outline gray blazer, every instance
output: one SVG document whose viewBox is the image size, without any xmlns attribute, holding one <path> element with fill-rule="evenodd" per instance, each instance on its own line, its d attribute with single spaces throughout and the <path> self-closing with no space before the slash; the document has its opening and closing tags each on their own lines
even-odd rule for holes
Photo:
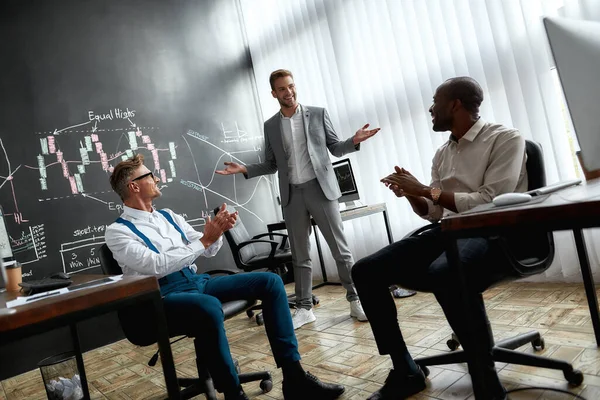
<svg viewBox="0 0 600 400">
<path fill-rule="evenodd" d="M 360 144 L 355 146 L 351 137 L 344 141 L 340 141 L 335 131 L 327 111 L 323 108 L 307 106 L 303 106 L 303 112 L 304 128 L 306 136 L 309 155 L 318 181 L 326 197 L 330 200 L 337 200 L 341 194 L 327 150 L 337 157 L 341 157 L 346 154 L 360 149 Z M 279 182 L 282 206 L 287 206 L 289 199 L 289 193 L 288 160 L 283 145 L 280 113 L 278 112 L 264 123 L 265 151 L 265 162 L 246 165 L 247 170 L 246 179 L 267 174 L 272 174 L 279 171 Z"/>
</svg>

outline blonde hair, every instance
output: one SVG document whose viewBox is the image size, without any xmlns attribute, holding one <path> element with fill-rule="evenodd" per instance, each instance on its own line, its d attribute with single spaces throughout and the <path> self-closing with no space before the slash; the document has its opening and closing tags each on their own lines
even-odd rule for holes
<svg viewBox="0 0 600 400">
<path fill-rule="evenodd" d="M 119 162 L 115 167 L 110 177 L 110 183 L 112 188 L 120 197 L 124 201 L 128 198 L 128 186 L 129 180 L 136 169 L 143 165 L 144 159 L 143 155 L 137 154 L 134 156 L 126 160 Z"/>
<path fill-rule="evenodd" d="M 293 80 L 293 75 L 291 71 L 284 69 L 279 69 L 272 72 L 269 79 L 270 85 L 272 90 L 275 90 L 274 86 L 274 82 L 278 79 L 283 77 L 290 76 Z"/>
</svg>

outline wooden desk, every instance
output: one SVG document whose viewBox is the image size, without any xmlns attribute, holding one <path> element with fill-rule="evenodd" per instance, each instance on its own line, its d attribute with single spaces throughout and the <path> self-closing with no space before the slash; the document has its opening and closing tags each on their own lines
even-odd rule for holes
<svg viewBox="0 0 600 400">
<path fill-rule="evenodd" d="M 157 314 L 159 339 L 158 343 L 169 399 L 179 399 L 179 387 L 177 381 L 161 296 L 156 278 L 149 276 L 143 277 L 125 277 L 121 280 L 114 283 L 93 287 L 86 288 L 63 294 L 53 296 L 14 308 L 16 312 L 9 315 L 0 316 L 0 343 L 5 343 L 18 340 L 25 337 L 43 333 L 51 329 L 69 325 L 78 367 L 85 399 L 89 399 L 89 392 L 77 330 L 77 322 L 136 303 L 149 301 L 154 305 Z M 75 285 L 103 278 L 103 275 L 75 275 L 71 277 Z M 5 292 L 0 294 L 0 300 L 1 304 L 16 298 L 18 294 Z"/>
<path fill-rule="evenodd" d="M 447 246 L 447 255 L 449 262 L 458 266 L 461 271 L 456 238 L 489 236 L 503 234 L 509 235 L 516 230 L 530 228 L 548 231 L 572 230 L 574 237 L 596 341 L 600 347 L 600 317 L 597 298 L 582 229 L 600 226 L 600 178 L 586 184 L 569 188 L 550 194 L 540 202 L 496 208 L 490 205 L 482 207 L 488 210 L 452 215 L 441 220 L 441 227 Z M 461 273 L 461 293 L 467 288 L 466 277 Z M 477 374 L 479 361 L 475 355 L 473 371 Z M 473 380 L 481 378 L 472 375 Z"/>
<path fill-rule="evenodd" d="M 346 221 L 354 219 L 368 216 L 379 213 L 382 213 L 389 244 L 393 244 L 393 237 L 387 211 L 387 207 L 385 203 L 379 203 L 372 205 L 366 206 L 340 211 L 342 221 Z M 315 236 L 315 240 L 322 274 L 323 278 L 323 282 L 312 287 L 315 289 L 327 285 L 339 285 L 342 283 L 336 282 L 329 282 L 327 276 L 326 269 L 324 263 L 320 241 L 316 223 L 311 216 L 311 222 Z M 280 221 L 279 222 L 266 225 L 269 232 L 287 229 L 284 221 Z"/>
</svg>

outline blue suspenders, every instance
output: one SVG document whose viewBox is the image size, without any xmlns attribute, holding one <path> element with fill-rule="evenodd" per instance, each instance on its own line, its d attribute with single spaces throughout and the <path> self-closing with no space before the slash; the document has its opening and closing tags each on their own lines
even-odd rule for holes
<svg viewBox="0 0 600 400">
<path fill-rule="evenodd" d="M 116 222 L 124 224 L 126 226 L 134 233 L 144 241 L 148 248 L 158 254 L 160 254 L 158 250 L 152 243 L 147 236 L 142 233 L 132 222 L 120 217 L 116 219 Z M 179 232 L 181 236 L 183 241 L 187 244 L 191 243 L 187 238 L 182 230 L 175 222 L 170 214 L 164 210 L 156 210 L 165 217 L 170 224 Z"/>
<path fill-rule="evenodd" d="M 183 241 L 187 244 L 191 243 L 190 242 L 187 238 L 182 230 L 175 222 L 170 214 L 164 210 L 156 210 L 163 215 L 172 226 L 179 232 L 181 236 Z"/>
</svg>

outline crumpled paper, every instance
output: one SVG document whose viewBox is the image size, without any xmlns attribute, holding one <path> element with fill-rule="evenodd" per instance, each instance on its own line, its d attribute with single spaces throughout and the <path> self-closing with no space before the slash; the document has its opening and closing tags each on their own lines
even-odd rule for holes
<svg viewBox="0 0 600 400">
<path fill-rule="evenodd" d="M 46 384 L 47 389 L 50 400 L 79 400 L 84 397 L 80 378 L 78 374 L 75 374 L 72 379 L 61 377 L 56 380 L 52 380 Z"/>
</svg>

